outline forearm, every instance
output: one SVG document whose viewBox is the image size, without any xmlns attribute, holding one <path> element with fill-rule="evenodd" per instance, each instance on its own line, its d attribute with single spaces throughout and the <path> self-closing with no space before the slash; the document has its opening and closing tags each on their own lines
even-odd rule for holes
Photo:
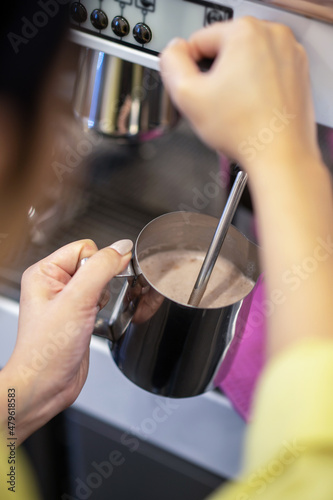
<svg viewBox="0 0 333 500">
<path fill-rule="evenodd" d="M 22 433 L 20 428 L 21 414 L 25 414 L 25 408 L 23 409 L 21 403 L 26 404 L 20 398 L 21 389 L 19 386 L 17 378 L 11 377 L 8 373 L 8 371 L 5 367 L 0 373 L 0 428 L 4 438 L 11 438 L 18 445 L 24 440 L 25 436 L 21 437 Z"/>
<path fill-rule="evenodd" d="M 6 438 L 11 438 L 18 446 L 28 437 L 56 414 L 56 398 L 52 398 L 49 404 L 45 404 L 46 398 L 36 390 L 36 385 L 31 378 L 25 380 L 19 375 L 15 361 L 10 360 L 3 370 L 0 373 L 0 396 L 1 400 L 0 407 L 0 427 Z"/>
<path fill-rule="evenodd" d="M 257 165 L 255 169 L 250 168 L 250 184 L 254 202 L 262 251 L 262 262 L 265 272 L 267 291 L 268 341 L 268 355 L 272 356 L 285 349 L 298 340 L 310 337 L 333 337 L 330 331 L 333 320 L 333 310 L 330 304 L 333 280 L 333 212 L 330 174 L 319 159 L 309 160 L 300 156 L 296 160 L 287 159 L 284 164 L 275 164 Z"/>
</svg>

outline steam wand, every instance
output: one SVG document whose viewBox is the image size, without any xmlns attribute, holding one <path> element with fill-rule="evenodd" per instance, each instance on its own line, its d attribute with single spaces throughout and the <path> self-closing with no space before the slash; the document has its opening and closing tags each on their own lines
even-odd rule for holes
<svg viewBox="0 0 333 500">
<path fill-rule="evenodd" d="M 218 225 L 206 255 L 192 292 L 189 299 L 188 304 L 194 306 L 198 306 L 204 294 L 213 269 L 219 254 L 228 231 L 230 225 L 247 182 L 247 175 L 244 171 L 239 170 L 233 185 Z"/>
</svg>

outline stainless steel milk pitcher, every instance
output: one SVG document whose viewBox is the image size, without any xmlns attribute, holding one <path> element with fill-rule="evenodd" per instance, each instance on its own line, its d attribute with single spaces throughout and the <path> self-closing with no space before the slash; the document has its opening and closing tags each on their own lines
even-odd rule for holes
<svg viewBox="0 0 333 500">
<path fill-rule="evenodd" d="M 158 291 L 141 270 L 140 263 L 146 256 L 159 251 L 174 249 L 200 250 L 206 252 L 218 222 L 214 217 L 197 213 L 175 212 L 158 217 L 145 226 L 136 240 L 131 263 L 123 274 L 127 279 L 117 299 L 107 328 L 100 324 L 96 333 L 109 339 L 110 349 L 115 362 L 124 375 L 141 388 L 153 393 L 169 397 L 180 398 L 195 396 L 213 388 L 216 376 L 221 380 L 227 374 L 247 322 L 254 289 L 239 301 L 225 307 L 215 308 L 202 308 L 181 304 L 167 297 Z M 260 274 L 258 248 L 235 228 L 231 225 L 220 254 L 229 260 L 247 277 L 256 283 Z"/>
</svg>

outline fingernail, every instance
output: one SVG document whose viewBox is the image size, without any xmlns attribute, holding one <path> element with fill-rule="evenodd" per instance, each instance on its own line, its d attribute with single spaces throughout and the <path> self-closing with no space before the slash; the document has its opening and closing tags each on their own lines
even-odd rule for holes
<svg viewBox="0 0 333 500">
<path fill-rule="evenodd" d="M 114 250 L 122 256 L 126 255 L 128 253 L 132 250 L 133 246 L 133 242 L 131 240 L 127 239 L 122 239 L 124 240 L 119 240 L 108 247 Z"/>
</svg>

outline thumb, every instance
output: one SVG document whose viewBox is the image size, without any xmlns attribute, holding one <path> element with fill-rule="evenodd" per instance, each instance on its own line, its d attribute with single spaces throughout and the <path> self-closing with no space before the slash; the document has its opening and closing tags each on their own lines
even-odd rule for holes
<svg viewBox="0 0 333 500">
<path fill-rule="evenodd" d="M 125 240 L 120 240 L 110 246 L 100 250 L 87 260 L 84 266 L 80 267 L 63 291 L 65 294 L 69 294 L 72 300 L 84 300 L 85 305 L 95 307 L 98 303 L 102 292 L 112 278 L 125 269 L 129 262 L 132 256 L 131 251 L 133 247 L 133 242 L 127 239 Z"/>
</svg>

